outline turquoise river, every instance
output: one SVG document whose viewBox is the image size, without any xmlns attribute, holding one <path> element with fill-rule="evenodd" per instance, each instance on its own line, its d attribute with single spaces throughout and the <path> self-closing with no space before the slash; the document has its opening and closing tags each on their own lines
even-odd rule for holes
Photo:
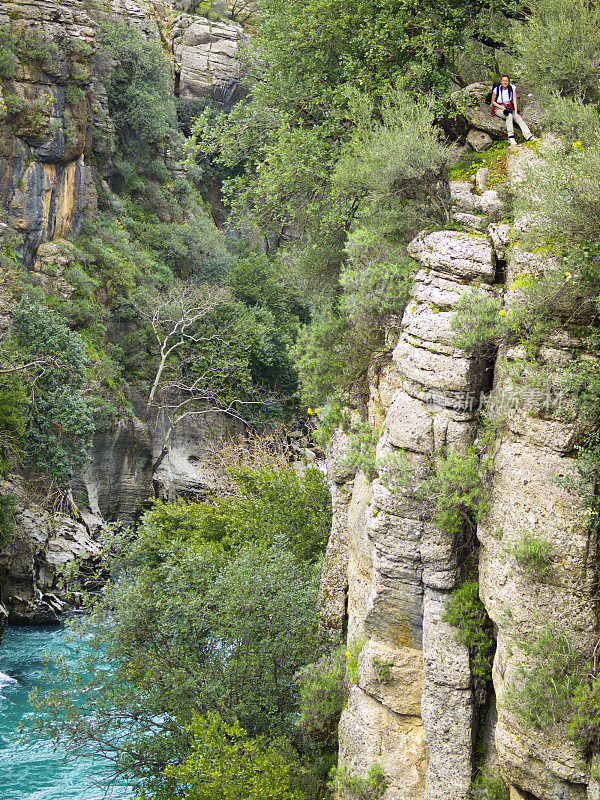
<svg viewBox="0 0 600 800">
<path fill-rule="evenodd" d="M 65 762 L 60 753 L 55 751 L 51 742 L 43 739 L 21 741 L 18 735 L 20 726 L 33 712 L 28 700 L 28 693 L 35 687 L 44 688 L 46 665 L 45 654 L 63 652 L 69 660 L 75 660 L 79 644 L 68 641 L 63 628 L 33 628 L 7 628 L 0 650 L 0 800 L 68 800 L 72 798 L 79 800 L 128 800 L 135 794 L 125 786 L 108 792 L 102 782 L 103 764 L 91 754 L 89 758 Z"/>
</svg>

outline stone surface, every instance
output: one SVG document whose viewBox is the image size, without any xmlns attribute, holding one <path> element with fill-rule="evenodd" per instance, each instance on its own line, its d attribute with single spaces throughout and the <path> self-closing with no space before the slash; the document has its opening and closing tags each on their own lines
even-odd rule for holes
<svg viewBox="0 0 600 800">
<path fill-rule="evenodd" d="M 359 688 L 397 714 L 419 717 L 421 712 L 421 697 L 423 686 L 423 655 L 421 650 L 407 647 L 392 647 L 370 639 L 361 650 L 358 661 Z"/>
<path fill-rule="evenodd" d="M 340 725 L 340 742 L 339 761 L 346 766 L 350 773 L 364 777 L 374 763 L 381 764 L 389 784 L 382 800 L 411 800 L 422 795 L 425 767 L 422 724 L 419 716 L 406 716 L 395 713 L 365 693 L 357 686 L 352 686 L 347 706 L 342 713 Z"/>
<path fill-rule="evenodd" d="M 241 58 L 243 50 L 249 45 L 249 39 L 240 25 L 228 20 L 216 22 L 203 18 L 181 15 L 173 27 L 172 38 L 176 72 L 178 83 L 177 91 L 181 100 L 191 101 L 209 98 L 225 108 L 229 108 L 245 95 L 246 91 L 242 83 L 244 72 Z"/>
<path fill-rule="evenodd" d="M 429 234 L 421 234 L 410 243 L 408 250 L 410 255 L 428 267 L 451 274 L 460 278 L 471 279 L 477 278 L 491 282 L 494 276 L 494 267 L 493 250 L 485 238 L 454 231 L 436 231 Z"/>
<path fill-rule="evenodd" d="M 143 505 L 154 497 L 152 469 L 152 430 L 136 418 L 119 420 L 107 427 L 101 427 L 96 430 L 86 469 L 77 480 L 73 490 L 77 492 L 80 486 L 86 490 L 90 510 L 102 519 L 132 521 L 139 515 Z"/>
<path fill-rule="evenodd" d="M 472 128 L 467 135 L 466 139 L 466 143 L 474 152 L 482 152 L 491 148 L 493 144 L 493 139 L 486 133 Z"/>
<path fill-rule="evenodd" d="M 505 121 L 498 117 L 491 115 L 491 85 L 475 83 L 453 93 L 452 97 L 456 102 L 468 124 L 471 128 L 487 133 L 492 139 L 501 139 L 507 136 Z M 519 112 L 533 132 L 537 132 L 544 117 L 544 111 L 526 87 L 517 87 Z M 515 124 L 515 130 L 519 130 Z"/>
<path fill-rule="evenodd" d="M 51 514 L 29 496 L 20 481 L 16 479 L 0 482 L 0 492 L 16 495 L 19 499 L 14 508 L 15 531 L 0 552 L 0 601 L 8 611 L 10 624 L 56 624 L 58 619 L 57 613 L 67 610 L 67 598 L 57 584 L 60 568 L 74 560 L 81 562 L 99 557 L 100 547 L 83 524 L 62 513 Z"/>
<path fill-rule="evenodd" d="M 489 169 L 482 167 L 477 170 L 475 177 L 475 182 L 476 188 L 479 193 L 482 193 L 486 191 L 488 187 L 488 183 L 490 175 Z"/>
</svg>

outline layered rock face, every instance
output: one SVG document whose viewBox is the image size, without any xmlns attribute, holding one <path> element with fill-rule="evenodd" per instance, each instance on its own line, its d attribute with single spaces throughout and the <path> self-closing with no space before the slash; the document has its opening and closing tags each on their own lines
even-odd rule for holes
<svg viewBox="0 0 600 800">
<path fill-rule="evenodd" d="M 14 532 L 0 551 L 0 602 L 7 608 L 9 622 L 13 624 L 58 624 L 58 614 L 81 603 L 81 598 L 77 593 L 66 590 L 61 579 L 61 568 L 75 560 L 81 564 L 98 556 L 100 548 L 85 525 L 60 512 L 50 513 L 34 500 L 20 482 L 14 479 L 0 485 L 1 494 L 12 494 L 18 498 L 14 511 L 15 523 Z"/>
<path fill-rule="evenodd" d="M 242 95 L 239 51 L 248 42 L 241 26 L 225 21 L 217 23 L 184 13 L 190 4 L 160 0 L 14 0 L 0 3 L 0 46 L 4 54 L 0 64 L 0 238 L 20 250 L 33 282 L 50 294 L 68 300 L 73 290 L 64 275 L 77 259 L 67 237 L 79 232 L 85 215 L 94 217 L 98 205 L 94 182 L 102 179 L 101 171 L 115 152 L 114 129 L 109 113 L 107 93 L 97 74 L 98 24 L 110 11 L 115 18 L 136 26 L 145 35 L 159 40 L 173 60 L 174 93 L 189 101 L 212 99 L 227 108 Z M 160 458 L 168 423 L 164 418 L 146 423 L 136 418 L 121 419 L 96 431 L 87 468 L 72 484 L 76 501 L 85 493 L 90 511 L 82 510 L 83 524 L 47 514 L 20 488 L 16 535 L 2 552 L 0 584 L 13 621 L 53 622 L 60 602 L 49 605 L 40 598 L 56 590 L 53 568 L 64 539 L 73 542 L 71 557 L 97 554 L 93 533 L 102 520 L 136 521 L 149 499 L 184 492 L 200 495 L 219 490 L 224 472 L 205 461 L 225 435 L 240 434 L 240 426 L 217 414 L 186 419 L 171 432 L 168 450 L 155 475 L 152 468 Z M 0 276 L 0 330 L 6 330 L 11 322 L 12 297 L 9 276 Z M 168 156 L 168 164 L 174 174 L 182 167 Z"/>
<path fill-rule="evenodd" d="M 330 456 L 330 474 L 336 484 L 334 491 L 335 520 L 324 582 L 329 581 L 331 555 L 338 570 L 347 548 L 348 641 L 362 647 L 358 661 L 358 685 L 353 686 L 340 725 L 340 763 L 354 773 L 364 775 L 371 764 L 380 762 L 390 782 L 385 797 L 394 800 L 418 798 L 467 798 L 471 779 L 473 726 L 475 710 L 468 650 L 455 641 L 454 630 L 442 620 L 445 598 L 458 581 L 460 540 L 433 524 L 431 506 L 417 497 L 419 485 L 430 473 L 433 459 L 444 451 L 465 449 L 476 436 L 479 395 L 486 388 L 487 364 L 454 348 L 450 321 L 453 309 L 463 294 L 477 283 L 480 292 L 490 292 L 495 272 L 495 253 L 487 237 L 451 231 L 441 231 L 416 237 L 408 251 L 420 263 L 393 356 L 372 399 L 385 407 L 384 433 L 378 444 L 379 479 L 370 487 L 364 475 L 348 476 L 338 467 L 343 446 L 339 433 Z M 344 582 L 338 578 L 337 604 L 329 598 L 327 627 L 333 628 L 334 607 L 341 608 L 340 592 Z M 407 468 L 413 475 L 404 486 L 393 479 L 398 470 Z"/>
<path fill-rule="evenodd" d="M 23 253 L 27 266 L 32 263 L 38 246 L 44 241 L 78 230 L 87 207 L 95 205 L 89 199 L 94 190 L 85 157 L 91 142 L 91 122 L 94 112 L 89 96 L 92 80 L 91 60 L 94 50 L 96 25 L 83 0 L 68 0 L 64 3 L 11 0 L 0 5 L 0 25 L 10 26 L 11 34 L 4 44 L 10 55 L 2 76 L 2 100 L 0 107 L 0 204 L 11 227 L 23 236 Z"/>
<path fill-rule="evenodd" d="M 540 347 L 534 362 L 522 347 L 506 347 L 489 363 L 454 347 L 450 319 L 458 300 L 471 287 L 504 300 L 503 314 L 510 315 L 522 275 L 539 276 L 562 267 L 555 261 L 523 250 L 513 239 L 513 225 L 497 222 L 504 208 L 496 192 L 487 190 L 485 171 L 473 182 L 452 183 L 453 217 L 474 232 L 441 231 L 419 235 L 408 250 L 420 262 L 391 363 L 371 379 L 370 419 L 384 424 L 377 450 L 379 476 L 371 485 L 363 474 L 348 474 L 343 457 L 349 439 L 339 430 L 331 443 L 328 466 L 333 483 L 334 520 L 321 594 L 323 630 L 347 631 L 349 648 L 360 649 L 357 685 L 353 686 L 340 723 L 340 765 L 362 777 L 375 762 L 381 764 L 389 782 L 384 798 L 398 800 L 468 799 L 475 766 L 474 742 L 478 734 L 488 749 L 482 762 L 499 771 L 509 788 L 511 799 L 543 800 L 596 798 L 600 787 L 563 725 L 537 728 L 525 724 L 516 711 L 507 687 L 521 685 L 523 673 L 533 662 L 526 643 L 535 644 L 544 633 L 564 633 L 580 662 L 593 658 L 598 638 L 598 542 L 581 497 L 562 488 L 577 469 L 575 457 L 585 429 L 562 402 L 559 376 L 582 343 L 565 328 L 559 329 Z M 417 492 L 438 454 L 467 448 L 476 438 L 483 405 L 501 432 L 494 445 L 489 510 L 470 542 L 435 526 L 430 503 Z M 473 573 L 474 566 L 464 562 L 468 551 L 478 552 L 480 596 L 494 625 L 496 645 L 490 710 L 484 715 L 466 647 L 456 641 L 456 631 L 442 618 L 450 591 Z M 548 566 L 540 571 L 516 557 L 523 534 L 547 542 Z M 529 156 L 518 152 L 508 162 L 514 190 L 519 192 L 520 160 Z M 565 299 L 557 310 L 565 319 L 576 310 Z M 528 221 L 516 220 L 514 229 L 522 232 Z M 543 389 L 535 381 L 542 375 Z"/>
<path fill-rule="evenodd" d="M 175 65 L 176 83 L 176 92 L 183 101 L 192 101 L 203 100 L 208 98 L 225 108 L 229 108 L 244 96 L 245 91 L 242 85 L 243 69 L 240 57 L 249 44 L 249 38 L 240 25 L 228 20 L 216 22 L 203 18 L 181 15 L 178 19 L 172 31 L 172 45 Z"/>
<path fill-rule="evenodd" d="M 598 536 L 590 527 L 583 496 L 563 489 L 564 481 L 577 472 L 576 449 L 585 432 L 585 424 L 574 416 L 563 396 L 559 377 L 582 343 L 566 327 L 555 332 L 539 349 L 534 365 L 522 347 L 504 348 L 499 357 L 493 396 L 498 408 L 504 409 L 506 426 L 495 451 L 494 474 L 489 513 L 478 527 L 480 547 L 480 593 L 488 613 L 497 627 L 497 648 L 492 677 L 498 700 L 498 721 L 495 736 L 501 770 L 515 797 L 534 797 L 540 799 L 597 797 L 598 787 L 582 757 L 582 753 L 560 724 L 540 729 L 523 724 L 506 693 L 509 684 L 520 681 L 520 666 L 533 664 L 521 642 L 535 643 L 549 630 L 553 639 L 563 633 L 581 660 L 591 659 L 598 642 Z M 561 264 L 513 245 L 508 263 L 505 300 L 507 314 L 518 297 L 518 279 L 524 275 L 539 277 L 563 268 Z M 514 555 L 525 535 L 548 543 L 549 557 L 544 569 L 523 563 Z M 512 157 L 511 172 L 516 191 L 521 179 L 520 163 L 527 155 Z M 576 301 L 557 301 L 557 312 L 567 317 L 578 311 Z M 528 221 L 516 219 L 515 230 L 523 231 Z M 542 385 L 531 382 L 537 372 L 545 377 Z"/>
</svg>

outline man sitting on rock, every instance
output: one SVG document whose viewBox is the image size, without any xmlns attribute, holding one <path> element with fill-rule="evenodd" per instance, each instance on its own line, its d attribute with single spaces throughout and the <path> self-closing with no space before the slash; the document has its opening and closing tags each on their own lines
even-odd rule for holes
<svg viewBox="0 0 600 800">
<path fill-rule="evenodd" d="M 502 75 L 499 83 L 495 84 L 492 88 L 492 99 L 491 101 L 493 113 L 506 120 L 506 126 L 510 145 L 516 147 L 517 144 L 514 133 L 514 121 L 516 120 L 523 134 L 524 138 L 528 141 L 536 141 L 536 137 L 534 137 L 526 123 L 519 114 L 517 108 L 517 95 L 515 85 L 510 83 L 510 79 L 508 75 Z"/>
</svg>

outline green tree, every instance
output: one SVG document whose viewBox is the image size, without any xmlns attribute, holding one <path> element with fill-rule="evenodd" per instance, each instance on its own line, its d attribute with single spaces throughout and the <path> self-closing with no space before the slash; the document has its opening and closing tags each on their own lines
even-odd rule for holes
<svg viewBox="0 0 600 800">
<path fill-rule="evenodd" d="M 290 749 L 285 742 L 272 741 L 268 743 L 248 737 L 237 721 L 228 725 L 218 715 L 210 714 L 203 718 L 196 715 L 190 727 L 192 735 L 191 753 L 183 764 L 166 768 L 166 775 L 177 783 L 174 793 L 170 792 L 165 796 L 181 798 L 185 800 L 263 800 L 303 800 L 303 795 L 292 789 L 293 760 L 290 756 Z M 161 793 L 161 800 L 166 797 Z"/>
<path fill-rule="evenodd" d="M 317 571 L 312 564 L 299 561 L 292 552 L 270 545 L 257 530 L 253 541 L 229 550 L 219 540 L 198 534 L 198 507 L 192 504 L 158 506 L 146 516 L 135 541 L 125 534 L 114 542 L 104 561 L 120 579 L 107 585 L 89 617 L 80 624 L 90 646 L 75 667 L 63 663 L 56 678 L 56 688 L 37 700 L 38 710 L 34 724 L 77 755 L 91 747 L 111 757 L 115 774 L 126 775 L 152 791 L 166 791 L 170 784 L 164 773 L 165 766 L 185 764 L 192 747 L 192 734 L 188 728 L 195 712 L 202 716 L 215 711 L 230 726 L 238 719 L 250 736 L 291 737 L 295 730 L 298 700 L 294 674 L 319 653 L 316 628 Z"/>
<path fill-rule="evenodd" d="M 31 464 L 63 487 L 68 485 L 75 471 L 83 466 L 94 429 L 92 403 L 82 392 L 86 379 L 86 362 L 83 344 L 79 336 L 71 331 L 58 317 L 43 306 L 24 298 L 16 308 L 11 333 L 25 360 L 31 364 L 28 371 L 31 400 L 27 423 L 26 454 Z"/>
<path fill-rule="evenodd" d="M 170 67 L 159 41 L 144 37 L 133 25 L 109 23 L 103 23 L 100 28 L 100 41 L 106 52 L 107 88 L 110 114 L 114 122 L 122 152 L 132 154 L 148 153 L 164 143 L 167 136 L 174 128 L 176 117 L 174 99 L 171 90 Z"/>
</svg>

